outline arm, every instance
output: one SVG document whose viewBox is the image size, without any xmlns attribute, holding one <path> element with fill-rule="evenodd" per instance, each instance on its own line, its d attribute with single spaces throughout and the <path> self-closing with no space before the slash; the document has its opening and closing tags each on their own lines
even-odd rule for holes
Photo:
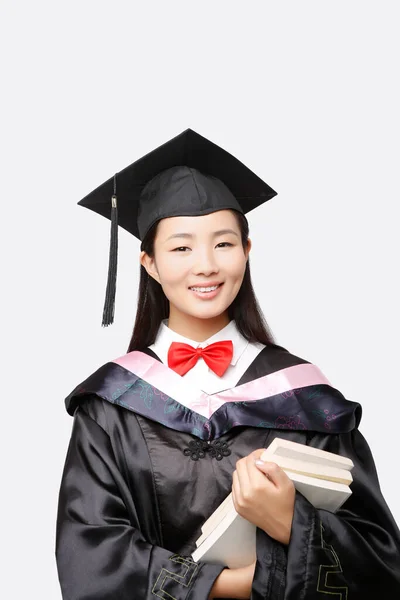
<svg viewBox="0 0 400 600">
<path fill-rule="evenodd" d="M 110 440 L 105 430 L 80 407 L 75 413 L 73 426 L 60 488 L 56 532 L 56 560 L 62 595 L 65 600 L 147 600 L 159 598 L 182 600 L 206 600 L 215 580 L 224 568 L 217 565 L 193 562 L 190 558 L 176 555 L 161 547 L 148 543 L 137 526 L 133 525 L 135 510 L 126 484 L 116 464 Z M 130 501 L 131 505 L 129 512 L 126 508 Z"/>
<path fill-rule="evenodd" d="M 381 493 L 374 463 L 369 447 L 358 429 L 349 433 L 337 435 L 315 434 L 311 445 L 350 457 L 354 461 L 352 495 L 336 514 L 316 509 L 300 494 L 296 492 L 293 519 L 289 544 L 284 549 L 263 530 L 257 530 L 257 557 L 266 557 L 257 563 L 253 586 L 253 590 L 257 587 L 258 593 L 253 596 L 254 600 L 276 600 L 281 598 L 285 600 L 322 600 L 330 597 L 339 600 L 364 600 L 368 598 L 383 598 L 387 600 L 397 600 L 400 596 L 400 533 Z M 270 589 L 275 589 L 275 595 L 271 595 Z M 271 569 L 266 570 L 267 563 Z"/>
<path fill-rule="evenodd" d="M 252 583 L 255 567 L 255 563 L 243 568 L 226 569 L 217 577 L 210 593 L 209 600 L 221 598 L 231 598 L 246 600 L 250 599 L 251 593 Z"/>
</svg>

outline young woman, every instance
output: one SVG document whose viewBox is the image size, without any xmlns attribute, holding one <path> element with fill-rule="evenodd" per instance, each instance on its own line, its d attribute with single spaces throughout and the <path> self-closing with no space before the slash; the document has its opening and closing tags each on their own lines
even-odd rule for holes
<svg viewBox="0 0 400 600">
<path fill-rule="evenodd" d="M 263 318 L 252 289 L 249 262 L 251 243 L 242 198 L 251 198 L 236 191 L 234 182 L 226 183 L 230 169 L 217 168 L 226 173 L 223 182 L 211 173 L 213 161 L 205 169 L 203 147 L 197 157 L 172 158 L 164 170 L 152 152 L 146 164 L 158 164 L 156 174 L 147 168 L 145 182 L 141 182 L 139 207 L 120 212 L 122 217 L 136 211 L 131 231 L 141 237 L 141 273 L 136 321 L 128 353 L 100 367 L 66 398 L 66 407 L 74 422 L 61 484 L 57 523 L 56 557 L 63 598 L 70 600 L 152 599 L 203 600 L 210 598 L 244 598 L 276 600 L 321 599 L 327 597 L 352 600 L 381 596 L 387 600 L 400 598 L 400 533 L 380 491 L 373 458 L 358 427 L 362 409 L 329 384 L 318 368 L 275 344 Z M 347 456 L 354 460 L 352 495 L 335 514 L 314 508 L 295 488 L 285 472 L 273 463 L 259 463 L 260 454 L 277 436 Z M 232 490 L 236 511 L 257 526 L 256 562 L 236 570 L 191 559 L 202 525 Z M 171 142 L 193 148 L 201 136 L 186 132 Z M 216 148 L 207 141 L 203 142 L 209 156 Z"/>
</svg>

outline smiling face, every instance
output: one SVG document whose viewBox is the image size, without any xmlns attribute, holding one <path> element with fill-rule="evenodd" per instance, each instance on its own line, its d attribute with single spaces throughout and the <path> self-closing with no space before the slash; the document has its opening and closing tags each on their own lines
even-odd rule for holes
<svg viewBox="0 0 400 600">
<path fill-rule="evenodd" d="M 217 331 L 229 322 L 228 308 L 235 298 L 242 284 L 251 243 L 244 249 L 242 244 L 240 228 L 233 210 L 222 210 L 206 215 L 193 217 L 187 216 L 164 218 L 159 222 L 154 245 L 154 257 L 141 252 L 141 263 L 150 275 L 159 282 L 170 304 L 169 327 L 192 339 L 207 330 L 206 338 L 211 329 Z"/>
</svg>

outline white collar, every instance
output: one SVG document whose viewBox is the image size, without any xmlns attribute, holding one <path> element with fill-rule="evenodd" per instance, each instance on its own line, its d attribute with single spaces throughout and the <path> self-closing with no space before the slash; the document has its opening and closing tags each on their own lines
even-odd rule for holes
<svg viewBox="0 0 400 600">
<path fill-rule="evenodd" d="M 154 351 L 164 364 L 167 364 L 168 351 L 172 342 L 176 341 L 189 344 L 195 348 L 200 347 L 205 347 L 217 341 L 230 340 L 233 342 L 233 356 L 230 364 L 235 365 L 246 348 L 249 343 L 238 330 L 235 321 L 231 320 L 227 325 L 215 334 L 206 340 L 200 343 L 189 339 L 171 330 L 167 325 L 167 320 L 164 320 L 160 325 L 155 341 L 149 348 Z"/>
</svg>

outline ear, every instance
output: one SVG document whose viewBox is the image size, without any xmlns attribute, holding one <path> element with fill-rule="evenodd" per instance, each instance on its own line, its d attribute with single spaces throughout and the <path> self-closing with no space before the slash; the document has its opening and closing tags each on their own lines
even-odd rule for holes
<svg viewBox="0 0 400 600">
<path fill-rule="evenodd" d="M 246 261 L 248 260 L 250 251 L 252 247 L 252 243 L 250 239 L 248 237 L 247 243 L 247 247 L 245 251 Z"/>
<path fill-rule="evenodd" d="M 144 250 L 140 254 L 140 263 L 146 270 L 149 276 L 156 280 L 159 284 L 160 283 L 160 279 L 158 273 L 154 257 L 150 257 Z"/>
</svg>

